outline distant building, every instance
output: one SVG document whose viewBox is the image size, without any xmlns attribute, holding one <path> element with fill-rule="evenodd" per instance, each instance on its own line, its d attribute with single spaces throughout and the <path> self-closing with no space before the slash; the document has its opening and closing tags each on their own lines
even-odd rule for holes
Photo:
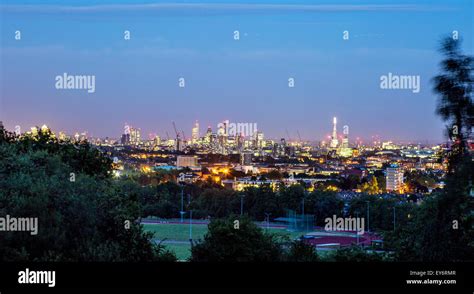
<svg viewBox="0 0 474 294">
<path fill-rule="evenodd" d="M 196 144 L 198 142 L 200 133 L 199 127 L 199 123 L 200 122 L 196 121 L 194 127 L 192 129 L 192 144 Z"/>
<path fill-rule="evenodd" d="M 176 166 L 179 167 L 197 167 L 198 165 L 198 158 L 193 156 L 178 156 L 177 158 L 177 162 Z"/>
<path fill-rule="evenodd" d="M 124 145 L 128 145 L 130 142 L 130 134 L 122 134 L 121 139 L 121 144 Z"/>
<path fill-rule="evenodd" d="M 259 149 L 264 148 L 265 146 L 264 137 L 264 133 L 259 131 L 258 131 L 253 134 L 254 138 L 253 139 L 254 144 L 254 148 Z"/>
<path fill-rule="evenodd" d="M 153 138 L 153 143 L 156 147 L 157 146 L 161 144 L 161 140 L 160 136 L 156 135 L 154 139 Z"/>
<path fill-rule="evenodd" d="M 392 165 L 386 169 L 386 188 L 387 192 L 395 192 L 400 193 L 403 189 L 403 170 L 397 165 Z"/>
<path fill-rule="evenodd" d="M 206 144 L 210 144 L 212 141 L 212 130 L 210 126 L 208 126 L 204 139 L 204 141 Z"/>
<path fill-rule="evenodd" d="M 141 142 L 141 132 L 139 128 L 132 128 L 134 127 L 130 128 L 130 143 L 133 145 L 139 145 Z"/>
<path fill-rule="evenodd" d="M 252 153 L 250 152 L 245 152 L 240 154 L 240 164 L 243 166 L 248 166 L 252 164 Z"/>
<path fill-rule="evenodd" d="M 349 157 L 353 156 L 353 149 L 349 147 L 349 137 L 348 139 L 349 133 L 349 128 L 346 124 L 343 129 L 343 137 L 342 142 L 340 146 L 337 151 L 337 154 L 340 156 L 345 157 Z"/>
<path fill-rule="evenodd" d="M 335 116 L 333 119 L 333 129 L 331 138 L 330 147 L 333 148 L 337 148 L 339 144 L 339 142 L 337 136 L 337 119 Z"/>
<path fill-rule="evenodd" d="M 398 146 L 394 145 L 392 141 L 385 141 L 387 142 L 382 142 L 382 149 L 387 150 L 394 150 L 401 149 Z"/>
<path fill-rule="evenodd" d="M 62 141 L 63 141 L 67 140 L 67 136 L 64 132 L 60 131 L 58 137 L 59 140 Z"/>
<path fill-rule="evenodd" d="M 126 124 L 124 127 L 124 131 L 121 137 L 121 144 L 124 145 L 129 145 L 131 139 L 130 134 L 130 126 Z"/>
</svg>

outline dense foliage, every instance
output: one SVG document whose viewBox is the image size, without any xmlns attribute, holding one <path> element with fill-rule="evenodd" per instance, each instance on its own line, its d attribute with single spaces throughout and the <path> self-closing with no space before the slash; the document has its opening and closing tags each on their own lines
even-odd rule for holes
<svg viewBox="0 0 474 294">
<path fill-rule="evenodd" d="M 110 161 L 86 143 L 74 144 L 67 142 L 60 142 L 47 131 L 41 131 L 36 135 L 26 136 L 17 141 L 2 129 L 0 135 L 0 216 L 29 217 L 38 218 L 38 235 L 32 235 L 28 232 L 2 232 L 0 240 L 0 259 L 4 261 L 14 260 L 53 261 L 144 261 L 165 260 L 172 261 L 176 258 L 160 245 L 155 245 L 150 241 L 152 236 L 144 231 L 138 222 L 140 211 L 137 190 L 130 190 L 123 184 L 119 185 L 109 178 Z"/>
</svg>

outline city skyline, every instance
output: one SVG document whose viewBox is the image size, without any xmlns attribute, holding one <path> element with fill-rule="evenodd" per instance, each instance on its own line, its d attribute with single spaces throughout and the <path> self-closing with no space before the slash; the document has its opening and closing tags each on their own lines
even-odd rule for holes
<svg viewBox="0 0 474 294">
<path fill-rule="evenodd" d="M 378 134 L 366 138 L 350 135 L 349 130 L 350 126 L 346 124 L 337 127 L 335 122 L 337 118 L 333 116 L 332 131 L 327 133 L 327 135 L 321 138 L 312 138 L 308 139 L 301 136 L 296 128 L 294 132 L 285 129 L 285 134 L 280 137 L 267 137 L 265 131 L 260 129 L 255 128 L 253 131 L 251 126 L 250 130 L 253 134 L 238 133 L 234 134 L 226 134 L 226 136 L 233 137 L 240 136 L 246 140 L 251 140 L 258 133 L 265 135 L 263 140 L 272 140 L 277 141 L 284 139 L 290 142 L 323 143 L 329 145 L 333 144 L 332 148 L 342 145 L 345 138 L 350 145 L 363 144 L 369 145 L 378 144 L 385 142 L 392 142 L 398 144 L 423 144 L 434 145 L 446 143 L 447 139 L 439 141 L 429 140 L 394 140 L 387 136 L 382 136 Z M 142 142 L 155 140 L 157 136 L 164 140 L 175 140 L 176 136 L 174 130 L 172 132 L 166 131 L 161 132 L 157 131 L 149 133 L 142 133 L 142 127 L 127 123 L 123 123 L 121 134 L 112 134 L 104 136 L 96 136 L 87 130 L 79 129 L 68 132 L 62 129 L 55 129 L 46 124 L 38 124 L 28 127 L 17 125 L 10 129 L 6 127 L 6 130 L 18 135 L 30 132 L 35 128 L 38 130 L 46 127 L 56 134 L 62 134 L 71 137 L 78 136 L 93 139 L 108 139 L 120 141 L 120 137 L 125 134 L 130 134 L 131 129 L 139 131 Z M 191 127 L 180 128 L 177 130 L 180 140 L 185 140 L 188 144 L 195 143 L 194 140 L 205 138 L 206 134 L 211 130 L 213 135 L 219 135 L 220 125 L 226 122 L 229 123 L 229 120 L 224 120 L 214 125 L 201 125 L 197 119 Z M 237 122 L 230 122 L 236 125 L 251 125 L 251 123 Z M 3 121 L 0 121 L 0 125 L 4 126 Z M 248 128 L 248 126 L 242 126 Z"/>
<path fill-rule="evenodd" d="M 8 129 L 13 130 L 16 124 L 24 128 L 45 124 L 55 130 L 70 133 L 87 130 L 94 137 L 118 137 L 125 123 L 141 128 L 143 133 L 173 134 L 172 120 L 190 137 L 193 122 L 198 119 L 203 130 L 208 124 L 214 129 L 224 118 L 237 122 L 256 122 L 267 138 L 287 138 L 287 131 L 296 139 L 298 131 L 303 140 L 324 140 L 331 132 L 330 120 L 336 115 L 341 125 L 351 126 L 350 141 L 358 137 L 367 141 L 376 135 L 392 141 L 444 142 L 442 122 L 435 115 L 436 96 L 432 93 L 430 79 L 437 74 L 441 57 L 437 50 L 437 43 L 442 36 L 458 29 L 465 53 L 472 52 L 472 31 L 469 15 L 473 5 L 468 1 L 432 1 L 416 5 L 408 1 L 399 1 L 396 5 L 386 1 L 368 1 L 364 6 L 351 1 L 338 1 L 332 5 L 322 5 L 309 1 L 290 2 L 274 0 L 253 4 L 242 1 L 228 3 L 216 1 L 176 3 L 145 1 L 139 4 L 128 1 L 85 1 L 80 4 L 60 4 L 56 1 L 8 1 L 0 6 L 2 16 L 1 85 L 0 118 Z M 55 78 L 66 73 L 80 75 L 93 75 L 95 79 L 94 91 L 57 89 Z M 391 76 L 392 74 L 415 75 L 420 78 L 419 91 L 380 88 L 381 76 Z M 22 31 L 21 41 L 14 38 L 16 30 Z M 124 41 L 123 34 L 128 29 L 131 38 Z M 179 87 L 181 78 L 185 78 L 185 87 Z M 346 41 L 343 34 L 347 29 L 350 37 Z M 294 87 L 289 87 L 289 78 L 294 79 Z M 235 31 L 239 31 L 240 39 L 235 41 Z M 37 25 L 37 19 L 45 19 Z"/>
</svg>

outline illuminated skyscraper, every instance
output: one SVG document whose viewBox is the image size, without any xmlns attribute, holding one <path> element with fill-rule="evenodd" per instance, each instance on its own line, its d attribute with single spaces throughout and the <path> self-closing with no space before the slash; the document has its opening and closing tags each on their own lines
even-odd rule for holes
<svg viewBox="0 0 474 294">
<path fill-rule="evenodd" d="M 279 147 L 278 152 L 278 156 L 283 156 L 285 155 L 285 151 L 287 147 L 287 143 L 285 138 L 281 138 Z"/>
<path fill-rule="evenodd" d="M 130 127 L 127 123 L 124 127 L 124 133 L 125 135 L 129 135 L 130 133 Z"/>
<path fill-rule="evenodd" d="M 264 137 L 264 133 L 260 131 L 256 131 L 258 132 L 253 133 L 254 137 L 254 148 L 256 148 L 261 149 L 261 148 L 265 147 Z"/>
<path fill-rule="evenodd" d="M 130 142 L 130 126 L 126 124 L 124 127 L 124 132 L 121 137 L 121 144 L 124 145 L 128 145 Z"/>
<path fill-rule="evenodd" d="M 350 157 L 353 155 L 353 151 L 352 148 L 349 147 L 349 137 L 348 139 L 349 131 L 349 126 L 345 125 L 344 127 L 343 125 L 343 137 L 342 142 L 337 152 L 338 154 L 339 155 L 343 157 Z"/>
<path fill-rule="evenodd" d="M 348 137 L 349 133 L 349 128 L 346 124 L 343 129 L 343 134 L 342 145 L 341 143 L 343 149 L 344 148 L 349 148 L 349 141 Z"/>
<path fill-rule="evenodd" d="M 131 127 L 130 125 L 126 124 L 124 127 L 124 133 L 121 138 L 121 143 L 124 145 L 129 145 L 129 144 L 133 145 L 137 145 L 141 144 L 141 133 L 140 129 Z"/>
<path fill-rule="evenodd" d="M 335 116 L 333 119 L 333 130 L 330 145 L 331 148 L 338 148 L 336 147 L 340 144 L 339 143 L 337 136 L 337 119 Z"/>
<path fill-rule="evenodd" d="M 199 125 L 198 121 L 196 121 L 194 127 L 192 129 L 192 144 L 196 144 L 198 142 L 199 138 Z"/>
<path fill-rule="evenodd" d="M 218 125 L 217 135 L 219 147 L 224 148 L 227 144 L 228 130 L 229 124 L 229 120 L 226 120 L 224 121 Z"/>
<path fill-rule="evenodd" d="M 130 143 L 134 145 L 139 145 L 141 142 L 141 132 L 139 128 L 135 128 L 131 127 L 130 130 Z"/>
<path fill-rule="evenodd" d="M 223 129 L 224 127 L 224 135 L 226 136 L 230 135 L 228 134 L 229 126 L 229 120 L 225 120 L 223 123 L 224 125 Z"/>
<path fill-rule="evenodd" d="M 211 143 L 212 137 L 212 130 L 210 126 L 208 126 L 206 134 L 204 138 L 204 142 L 207 144 Z"/>
</svg>

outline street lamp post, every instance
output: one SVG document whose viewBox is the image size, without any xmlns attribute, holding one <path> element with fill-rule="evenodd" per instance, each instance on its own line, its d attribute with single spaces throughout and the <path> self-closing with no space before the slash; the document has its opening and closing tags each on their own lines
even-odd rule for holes
<svg viewBox="0 0 474 294">
<path fill-rule="evenodd" d="M 303 195 L 302 202 L 302 220 L 305 227 L 305 230 L 308 230 L 308 225 L 305 218 L 305 198 L 307 191 L 305 190 Z"/>
<path fill-rule="evenodd" d="M 396 220 L 395 205 L 393 208 L 393 229 L 395 232 L 396 224 Z"/>
<path fill-rule="evenodd" d="M 303 195 L 302 202 L 302 215 L 304 219 L 305 211 L 305 198 Z"/>
<path fill-rule="evenodd" d="M 357 246 L 358 244 L 359 246 L 359 233 L 356 229 Z M 356 212 L 356 219 L 358 219 L 359 214 L 360 213 Z"/>
<path fill-rule="evenodd" d="M 184 188 L 181 184 L 181 208 L 180 212 L 181 218 L 181 223 L 183 223 L 184 219 L 184 213 L 185 215 L 184 208 Z"/>
<path fill-rule="evenodd" d="M 192 212 L 193 212 L 191 208 L 190 212 L 189 225 L 189 240 L 191 244 L 192 247 Z"/>
<path fill-rule="evenodd" d="M 365 201 L 367 202 L 367 232 L 370 233 L 370 214 L 369 205 L 369 201 Z"/>
<path fill-rule="evenodd" d="M 269 228 L 269 222 L 271 213 L 265 213 L 267 221 L 267 231 Z"/>
<path fill-rule="evenodd" d="M 243 194 L 240 195 L 241 199 L 241 210 L 240 215 L 243 216 L 243 198 L 246 196 Z"/>
</svg>

